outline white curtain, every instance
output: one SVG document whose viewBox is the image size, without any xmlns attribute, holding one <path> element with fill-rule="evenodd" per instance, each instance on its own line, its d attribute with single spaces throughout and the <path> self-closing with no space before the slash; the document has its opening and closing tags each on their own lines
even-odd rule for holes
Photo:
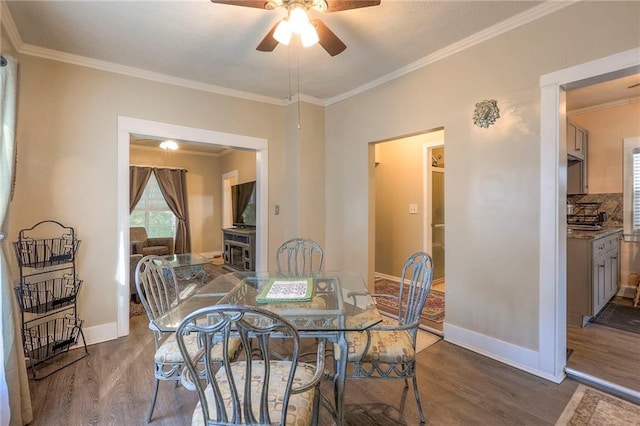
<svg viewBox="0 0 640 426">
<path fill-rule="evenodd" d="M 15 59 L 7 55 L 0 55 L 0 115 L 1 121 L 0 144 L 0 319 L 2 331 L 0 335 L 0 364 L 2 368 L 0 372 L 0 425 L 20 426 L 32 422 L 32 410 L 21 337 L 17 319 L 18 312 L 12 288 L 13 284 L 10 276 L 6 257 L 10 253 L 6 230 L 7 226 L 7 212 L 12 193 L 16 150 L 15 137 L 17 106 L 18 65 Z"/>
</svg>

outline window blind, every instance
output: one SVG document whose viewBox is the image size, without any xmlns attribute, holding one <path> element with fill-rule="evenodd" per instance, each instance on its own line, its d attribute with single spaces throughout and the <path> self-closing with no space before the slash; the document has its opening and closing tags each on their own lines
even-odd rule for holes
<svg viewBox="0 0 640 426">
<path fill-rule="evenodd" d="M 634 233 L 640 232 L 640 148 L 634 148 L 632 155 L 632 186 L 633 190 L 632 195 L 633 199 L 632 206 L 632 228 Z"/>
</svg>

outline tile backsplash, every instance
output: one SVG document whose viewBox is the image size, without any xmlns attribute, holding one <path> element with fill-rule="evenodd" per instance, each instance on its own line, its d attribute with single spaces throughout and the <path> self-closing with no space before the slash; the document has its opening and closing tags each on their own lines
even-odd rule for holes
<svg viewBox="0 0 640 426">
<path fill-rule="evenodd" d="M 607 226 L 614 226 L 623 227 L 623 193 L 604 193 L 602 194 L 572 195 L 567 196 L 567 202 L 574 204 L 582 202 L 596 202 L 601 203 L 599 210 L 601 212 L 606 212 L 608 216 L 607 221 L 602 225 Z"/>
</svg>

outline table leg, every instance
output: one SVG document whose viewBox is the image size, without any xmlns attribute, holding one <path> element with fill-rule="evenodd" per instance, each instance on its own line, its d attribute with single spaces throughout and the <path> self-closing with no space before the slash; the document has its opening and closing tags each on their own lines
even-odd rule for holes
<svg viewBox="0 0 640 426">
<path fill-rule="evenodd" d="M 348 347 L 344 331 L 339 333 L 338 340 L 338 344 L 340 348 L 340 358 L 337 363 L 334 381 L 334 390 L 336 413 L 336 422 L 338 426 L 344 425 L 344 393 L 345 387 Z"/>
</svg>

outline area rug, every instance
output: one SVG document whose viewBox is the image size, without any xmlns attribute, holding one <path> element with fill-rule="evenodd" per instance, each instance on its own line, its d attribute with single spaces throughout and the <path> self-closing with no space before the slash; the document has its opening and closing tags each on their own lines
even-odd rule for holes
<svg viewBox="0 0 640 426">
<path fill-rule="evenodd" d="M 178 278 L 178 289 L 184 296 L 185 292 L 191 293 L 201 286 L 207 283 L 217 277 L 227 272 L 223 269 L 221 265 L 217 265 L 213 263 L 204 264 L 205 276 L 202 280 L 195 279 L 189 280 L 185 280 Z M 129 305 L 129 316 L 130 318 L 141 315 L 146 315 L 142 304 L 131 301 Z"/>
<path fill-rule="evenodd" d="M 425 305 L 421 314 L 421 318 L 430 321 L 437 323 L 443 323 L 445 316 L 445 293 L 432 289 L 429 293 Z M 399 284 L 400 283 L 383 278 L 377 277 L 375 280 L 375 293 L 382 294 L 388 294 L 397 295 L 399 292 Z M 382 306 L 387 308 L 391 308 L 395 313 L 398 307 L 394 301 L 384 298 L 377 298 L 377 303 Z"/>
<path fill-rule="evenodd" d="M 629 425 L 636 425 L 640 424 L 640 406 L 618 398 L 584 385 L 580 384 L 576 390 L 561 416 L 556 423 L 556 426 L 574 425 L 579 426 L 614 425 L 618 426 Z"/>
<path fill-rule="evenodd" d="M 630 332 L 640 334 L 640 307 L 636 307 L 609 302 L 590 322 L 597 324 Z"/>
<path fill-rule="evenodd" d="M 426 349 L 441 340 L 439 336 L 423 330 L 418 330 L 416 341 L 416 352 L 420 352 Z"/>
</svg>

